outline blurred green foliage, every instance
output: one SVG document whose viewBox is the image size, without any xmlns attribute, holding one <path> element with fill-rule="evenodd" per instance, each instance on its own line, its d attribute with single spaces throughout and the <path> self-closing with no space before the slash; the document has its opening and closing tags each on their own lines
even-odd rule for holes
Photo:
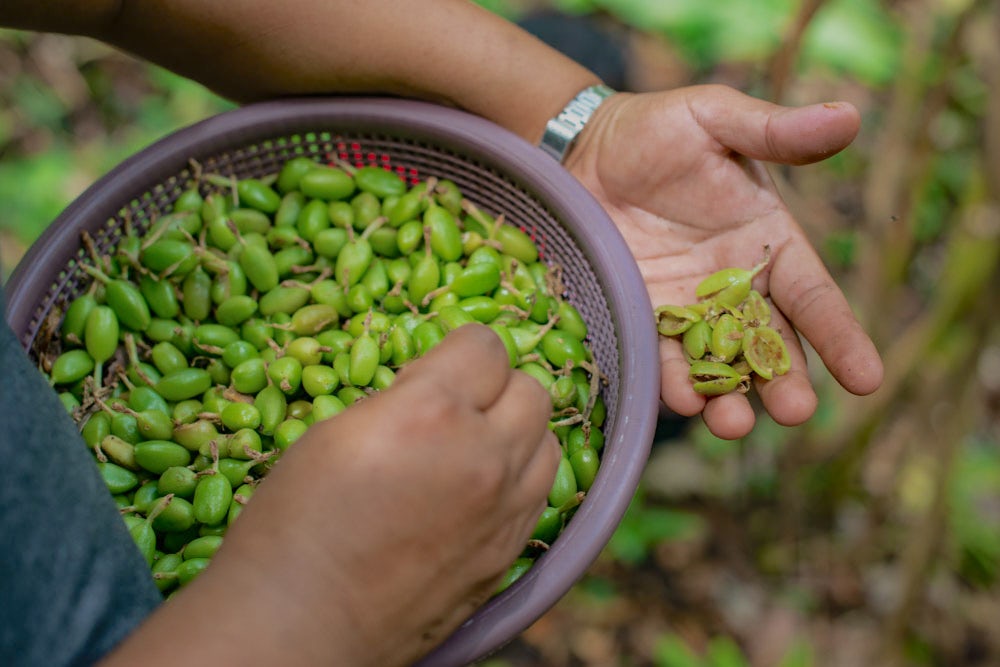
<svg viewBox="0 0 1000 667">
<path fill-rule="evenodd" d="M 828 68 L 836 74 L 853 78 L 873 86 L 881 86 L 890 82 L 899 69 L 901 38 L 899 28 L 880 3 L 869 0 L 839 0 L 825 3 L 809 26 L 803 45 L 800 62 L 802 68 Z"/>
<path fill-rule="evenodd" d="M 953 472 L 949 486 L 949 524 L 955 536 L 953 565 L 965 580 L 978 587 L 988 588 L 996 584 L 1000 570 L 1000 493 L 1000 453 L 994 441 L 975 437 L 962 448 L 960 458 Z"/>
<path fill-rule="evenodd" d="M 745 655 L 741 647 L 729 637 L 720 636 L 711 638 L 708 642 L 703 653 L 695 652 L 682 637 L 669 633 L 662 636 L 657 643 L 655 651 L 654 662 L 655 667 L 749 667 L 752 663 L 749 657 Z M 807 640 L 797 639 L 773 667 L 812 667 L 815 663 L 813 650 Z"/>
<path fill-rule="evenodd" d="M 0 216 L 0 247 L 4 248 L 1 279 L 13 270 L 12 263 L 78 194 L 125 158 L 175 130 L 233 106 L 195 83 L 155 66 L 133 60 L 99 44 L 83 40 L 0 29 L 0 51 L 4 66 L 0 74 L 0 201 L 5 202 Z"/>
<path fill-rule="evenodd" d="M 731 639 L 723 637 L 710 639 L 704 657 L 693 651 L 683 639 L 673 634 L 667 634 L 662 637 L 658 643 L 656 649 L 655 663 L 657 667 L 748 667 L 748 663 L 740 650 Z"/>
<path fill-rule="evenodd" d="M 607 556 L 629 565 L 639 565 L 648 559 L 653 548 L 664 541 L 681 541 L 695 539 L 705 531 L 707 527 L 702 519 L 695 514 L 656 506 L 645 501 L 644 492 L 640 487 L 606 549 Z"/>
<path fill-rule="evenodd" d="M 783 36 L 800 3 L 795 0 L 660 0 L 553 0 L 552 7 L 571 14 L 585 15 L 600 11 L 609 14 L 626 25 L 665 37 L 683 53 L 696 71 L 706 71 L 721 63 L 760 62 L 768 58 L 779 48 Z M 875 85 L 887 84 L 898 69 L 900 37 L 898 28 L 879 2 L 872 0 L 837 0 L 826 3 L 809 27 L 799 62 L 802 68 L 819 67 Z M 523 13 L 514 4 L 500 0 L 480 0 L 480 4 L 509 18 L 516 19 Z"/>
</svg>

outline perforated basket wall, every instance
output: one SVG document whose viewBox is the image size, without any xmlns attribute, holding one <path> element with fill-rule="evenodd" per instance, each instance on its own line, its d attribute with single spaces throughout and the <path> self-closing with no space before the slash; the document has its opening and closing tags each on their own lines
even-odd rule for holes
<svg viewBox="0 0 1000 667">
<path fill-rule="evenodd" d="M 8 320 L 26 349 L 33 353 L 43 350 L 64 306 L 91 281 L 77 265 L 88 256 L 81 244 L 81 231 L 89 232 L 99 252 L 109 252 L 121 238 L 128 223 L 141 231 L 164 212 L 200 172 L 246 177 L 273 174 L 290 158 L 303 154 L 321 160 L 387 166 L 412 183 L 434 176 L 453 180 L 476 206 L 521 227 L 535 238 L 544 261 L 561 266 L 568 297 L 586 319 L 596 362 L 609 381 L 603 392 L 609 410 L 601 470 L 587 498 L 556 544 L 513 586 L 483 607 L 425 662 L 436 665 L 467 664 L 496 650 L 532 623 L 559 599 L 586 570 L 611 536 L 635 490 L 650 447 L 657 412 L 658 374 L 655 331 L 650 307 L 638 269 L 618 231 L 589 193 L 553 160 L 518 137 L 474 115 L 421 102 L 371 98 L 293 99 L 247 106 L 183 129 L 123 162 L 73 202 L 36 243 L 15 270 L 7 286 Z"/>
</svg>

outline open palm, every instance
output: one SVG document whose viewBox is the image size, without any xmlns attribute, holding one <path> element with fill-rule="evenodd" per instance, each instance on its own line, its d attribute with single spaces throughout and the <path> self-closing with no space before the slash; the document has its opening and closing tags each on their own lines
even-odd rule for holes
<svg viewBox="0 0 1000 667">
<path fill-rule="evenodd" d="M 817 399 L 807 373 L 805 356 L 797 333 L 806 339 L 841 385 L 854 394 L 869 394 L 881 384 L 882 367 L 878 352 L 855 318 L 845 298 L 778 193 L 762 161 L 799 165 L 824 159 L 846 147 L 856 135 L 859 124 L 858 112 L 849 104 L 825 104 L 796 108 L 782 107 L 758 100 L 723 86 L 708 85 L 640 95 L 619 94 L 604 102 L 565 165 L 599 200 L 617 224 L 639 265 L 653 305 L 693 303 L 695 286 L 713 271 L 732 266 L 749 268 L 762 261 L 767 246 L 771 260 L 754 281 L 754 287 L 773 302 L 774 326 L 782 332 L 792 357 L 792 368 L 787 374 L 757 385 L 765 407 L 778 424 L 801 424 L 814 413 Z M 753 429 L 754 411 L 744 395 L 733 393 L 708 399 L 693 390 L 687 376 L 688 364 L 677 341 L 660 338 L 661 398 L 676 413 L 690 416 L 701 412 L 709 429 L 722 438 L 739 438 Z"/>
</svg>

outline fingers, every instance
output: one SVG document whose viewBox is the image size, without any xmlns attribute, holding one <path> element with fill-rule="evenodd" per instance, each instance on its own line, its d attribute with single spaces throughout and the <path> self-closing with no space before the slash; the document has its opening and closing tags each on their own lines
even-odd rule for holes
<svg viewBox="0 0 1000 667">
<path fill-rule="evenodd" d="M 780 332 L 791 359 L 791 368 L 785 375 L 776 376 L 771 380 L 758 380 L 755 384 L 765 408 L 776 423 L 786 426 L 795 426 L 803 423 L 812 417 L 818 404 L 818 398 L 812 386 L 807 367 L 807 362 L 804 351 L 794 329 L 777 309 L 772 309 L 771 327 Z"/>
<path fill-rule="evenodd" d="M 547 434 L 551 434 L 547 426 L 548 421 L 551 416 L 551 398 L 538 381 L 524 373 L 512 371 L 509 378 L 507 388 L 487 411 L 486 415 L 490 425 L 491 437 L 495 437 L 511 450 L 510 464 L 515 470 L 529 464 Z"/>
<path fill-rule="evenodd" d="M 530 448 L 531 455 L 518 478 L 519 493 L 530 509 L 527 516 L 525 539 L 530 535 L 539 516 L 546 506 L 548 493 L 551 489 L 562 454 L 561 448 L 555 434 L 546 428 L 542 434 L 541 440 L 534 448 Z"/>
<path fill-rule="evenodd" d="M 467 324 L 452 331 L 436 346 L 423 357 L 412 362 L 402 369 L 397 375 L 396 384 L 407 382 L 418 375 L 424 381 L 453 392 L 462 400 L 481 410 L 490 407 L 505 388 L 510 370 L 507 352 L 502 342 L 496 334 L 486 326 L 478 324 Z"/>
<path fill-rule="evenodd" d="M 680 342 L 674 339 L 661 337 L 659 342 L 661 366 L 661 398 L 665 405 L 677 414 L 688 417 L 696 415 L 705 408 L 706 398 L 693 390 L 691 381 L 688 376 L 689 363 L 684 356 L 682 347 Z"/>
<path fill-rule="evenodd" d="M 708 429 L 717 437 L 728 440 L 734 440 L 745 436 L 751 432 L 755 423 L 755 413 L 747 398 L 744 394 L 734 392 L 714 397 L 707 401 L 702 416 Z"/>
<path fill-rule="evenodd" d="M 735 392 L 719 396 L 707 397 L 694 391 L 688 373 L 690 366 L 677 340 L 661 338 L 661 396 L 668 408 L 683 416 L 694 416 L 700 412 L 709 430 L 718 437 L 731 440 L 743 437 L 751 431 L 755 423 L 755 412 L 745 395 Z M 780 331 L 791 358 L 791 371 L 770 381 L 758 380 L 755 386 L 767 411 L 777 423 L 787 426 L 799 425 L 811 417 L 817 407 L 817 399 L 808 375 L 805 354 L 792 326 L 774 309 L 771 326 Z"/>
<path fill-rule="evenodd" d="M 493 445 L 503 451 L 501 459 L 510 478 L 516 480 L 535 497 L 548 491 L 558 463 L 559 447 L 547 426 L 551 413 L 551 399 L 539 382 L 526 374 L 510 368 L 507 352 L 499 337 L 486 326 L 469 324 L 450 332 L 442 342 L 421 358 L 409 364 L 400 371 L 393 388 L 414 391 L 445 391 L 451 393 L 452 407 L 468 405 L 480 413 L 475 419 L 475 432 L 468 433 L 469 445 Z M 458 414 L 440 415 L 456 424 Z"/>
<path fill-rule="evenodd" d="M 694 391 L 688 375 L 690 364 L 684 356 L 680 343 L 676 340 L 661 337 L 660 343 L 661 363 L 661 397 L 665 405 L 676 413 L 683 416 L 693 416 L 701 413 L 706 425 L 713 434 L 721 438 L 731 440 L 745 436 L 753 429 L 755 418 L 753 409 L 744 395 L 735 393 L 712 397 L 707 397 Z"/>
<path fill-rule="evenodd" d="M 850 305 L 807 241 L 787 244 L 774 258 L 769 281 L 770 297 L 778 308 L 813 347 L 836 380 L 847 390 L 858 395 L 866 395 L 875 391 L 881 383 L 883 376 L 883 367 L 878 351 L 855 317 Z"/>
<path fill-rule="evenodd" d="M 692 89 L 689 104 L 696 119 L 703 128 L 720 143 L 730 149 L 753 159 L 792 165 L 808 164 L 830 157 L 848 146 L 855 138 L 860 127 L 860 114 L 854 106 L 846 102 L 830 102 L 798 107 L 785 107 L 751 97 L 733 89 L 722 86 L 703 86 Z"/>
</svg>

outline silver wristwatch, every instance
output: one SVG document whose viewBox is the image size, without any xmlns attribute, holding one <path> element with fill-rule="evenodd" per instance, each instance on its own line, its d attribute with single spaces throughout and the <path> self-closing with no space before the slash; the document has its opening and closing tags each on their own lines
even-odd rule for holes
<svg viewBox="0 0 1000 667">
<path fill-rule="evenodd" d="M 562 163 L 568 151 L 593 113 L 605 99 L 617 92 L 606 85 L 601 84 L 588 87 L 575 96 L 558 115 L 547 122 L 544 134 L 538 146 L 558 161 Z"/>
</svg>

